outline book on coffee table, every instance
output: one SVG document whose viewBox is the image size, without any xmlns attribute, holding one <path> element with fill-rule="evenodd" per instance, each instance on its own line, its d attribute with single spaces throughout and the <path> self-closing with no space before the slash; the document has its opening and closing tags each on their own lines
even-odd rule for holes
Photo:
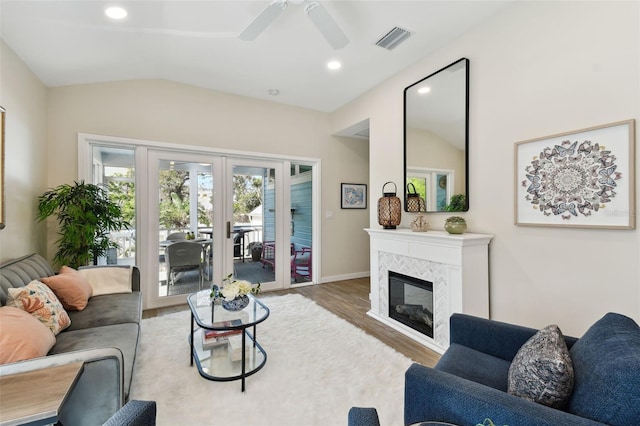
<svg viewBox="0 0 640 426">
<path fill-rule="evenodd" d="M 209 349 L 209 348 L 225 344 L 227 344 L 229 336 L 240 335 L 242 332 L 242 330 L 211 330 L 203 329 L 202 335 L 203 343 L 203 349 Z M 220 327 L 228 327 L 240 325 L 242 324 L 240 320 L 232 320 L 230 321 L 226 321 L 215 323 L 214 322 L 213 326 Z"/>
<path fill-rule="evenodd" d="M 228 343 L 228 338 L 227 336 L 207 338 L 206 337 L 203 332 L 202 337 L 202 348 L 205 350 L 211 349 L 222 345 L 227 345 Z"/>
</svg>

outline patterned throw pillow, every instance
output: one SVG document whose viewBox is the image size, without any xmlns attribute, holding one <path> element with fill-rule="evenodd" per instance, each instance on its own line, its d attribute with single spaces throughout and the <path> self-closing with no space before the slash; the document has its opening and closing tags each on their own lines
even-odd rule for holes
<svg viewBox="0 0 640 426">
<path fill-rule="evenodd" d="M 21 309 L 33 315 L 48 327 L 56 335 L 66 328 L 71 324 L 71 320 L 60 302 L 50 288 L 40 281 L 34 280 L 26 286 L 17 288 L 12 288 L 8 289 L 9 295 L 7 306 L 13 306 Z"/>
<path fill-rule="evenodd" d="M 545 405 L 556 408 L 562 408 L 570 398 L 573 389 L 574 375 L 573 366 L 565 340 L 557 325 L 550 325 L 537 333 L 526 342 L 519 350 L 513 360 L 508 373 L 508 393 Z"/>
</svg>

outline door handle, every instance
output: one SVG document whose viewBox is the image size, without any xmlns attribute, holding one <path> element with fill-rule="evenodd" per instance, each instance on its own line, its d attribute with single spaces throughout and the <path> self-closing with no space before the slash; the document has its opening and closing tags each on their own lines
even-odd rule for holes
<svg viewBox="0 0 640 426">
<path fill-rule="evenodd" d="M 230 221 L 227 221 L 226 224 L 226 229 L 227 239 L 230 239 L 231 235 L 231 225 Z"/>
</svg>

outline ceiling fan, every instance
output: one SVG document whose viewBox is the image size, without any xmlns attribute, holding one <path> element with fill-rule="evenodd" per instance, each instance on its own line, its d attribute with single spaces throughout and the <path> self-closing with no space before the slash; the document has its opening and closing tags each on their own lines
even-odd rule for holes
<svg viewBox="0 0 640 426">
<path fill-rule="evenodd" d="M 305 12 L 328 42 L 334 49 L 338 49 L 342 48 L 348 44 L 349 40 L 344 33 L 320 3 L 315 1 L 301 0 L 274 0 L 237 36 L 241 39 L 247 41 L 255 40 L 288 6 L 289 3 L 297 5 L 305 3 Z"/>
</svg>

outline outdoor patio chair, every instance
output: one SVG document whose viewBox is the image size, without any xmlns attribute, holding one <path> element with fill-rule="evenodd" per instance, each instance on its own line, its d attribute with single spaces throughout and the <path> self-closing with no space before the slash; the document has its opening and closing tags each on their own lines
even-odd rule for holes
<svg viewBox="0 0 640 426">
<path fill-rule="evenodd" d="M 300 279 L 307 281 L 311 281 L 312 277 L 312 255 L 310 247 L 304 247 L 300 250 L 295 250 L 291 258 L 291 273 L 292 277 L 296 282 Z"/>
<path fill-rule="evenodd" d="M 170 241 L 177 241 L 186 240 L 186 235 L 188 234 L 181 232 L 175 232 L 177 233 L 172 233 L 167 236 L 167 240 Z"/>
<path fill-rule="evenodd" d="M 262 253 L 260 261 L 262 262 L 263 266 L 268 265 L 275 271 L 275 241 L 264 241 L 262 247 Z"/>
<path fill-rule="evenodd" d="M 166 251 L 166 255 L 168 278 L 168 285 L 174 285 L 177 279 L 177 274 L 185 272 L 197 270 L 199 275 L 199 288 L 202 288 L 204 280 L 203 276 L 204 270 L 203 266 L 204 250 L 201 244 L 196 242 L 180 241 L 167 246 Z"/>
</svg>

